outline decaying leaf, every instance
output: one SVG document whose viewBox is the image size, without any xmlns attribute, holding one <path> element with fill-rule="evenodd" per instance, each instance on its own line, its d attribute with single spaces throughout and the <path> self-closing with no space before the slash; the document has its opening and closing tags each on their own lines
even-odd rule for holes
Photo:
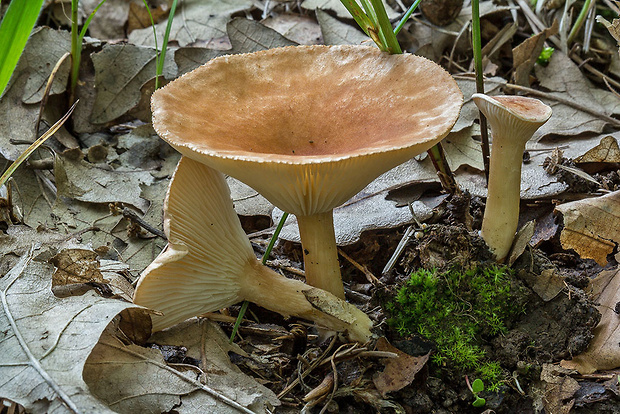
<svg viewBox="0 0 620 414">
<path fill-rule="evenodd" d="M 383 174 L 347 202 L 334 210 L 334 223 L 337 245 L 348 245 L 357 242 L 364 231 L 397 227 L 413 220 L 410 210 L 405 207 L 397 207 L 394 202 L 386 199 L 388 192 L 405 186 L 437 180 L 436 172 L 427 158 L 423 163 L 413 159 Z M 412 207 L 417 219 L 423 221 L 429 218 L 432 214 L 432 210 L 441 200 L 436 198 L 428 199 L 428 205 L 420 200 L 412 202 Z M 291 215 L 282 230 L 280 237 L 286 240 L 300 242 L 297 223 L 295 217 Z M 273 222 L 279 222 L 283 212 L 275 207 L 273 214 Z"/>
<path fill-rule="evenodd" d="M 321 43 L 321 30 L 316 19 L 312 17 L 288 13 L 284 13 L 271 16 L 261 22 L 263 25 L 272 29 L 286 38 L 298 44 L 308 45 Z"/>
<path fill-rule="evenodd" d="M 112 121 L 120 117 L 133 108 L 140 102 L 141 95 L 140 90 L 147 81 L 155 77 L 156 69 L 156 52 L 153 48 L 130 45 L 113 44 L 105 46 L 101 52 L 92 54 L 91 58 L 95 69 L 95 86 L 97 93 L 91 116 L 91 121 L 96 124 L 104 124 Z M 167 54 L 162 76 L 171 80 L 176 74 L 176 68 L 172 59 L 171 54 Z"/>
<path fill-rule="evenodd" d="M 104 334 L 88 359 L 84 372 L 84 377 L 92 392 L 118 412 L 161 413 L 174 409 L 179 414 L 200 413 L 228 413 L 251 412 L 243 407 L 249 407 L 255 412 L 265 412 L 265 407 L 279 405 L 279 401 L 272 392 L 244 374 L 230 362 L 227 351 L 233 347 L 219 327 L 210 321 L 199 321 L 195 319 L 154 335 L 150 340 L 159 345 L 178 345 L 187 349 L 187 357 L 199 362 L 199 366 L 184 364 L 173 368 L 166 363 L 160 351 L 123 343 L 110 329 Z"/>
<path fill-rule="evenodd" d="M 581 156 L 574 159 L 575 163 L 620 163 L 620 148 L 617 139 L 614 137 L 609 135 L 602 138 L 599 145 L 591 149 Z"/>
<path fill-rule="evenodd" d="M 56 268 L 54 273 L 52 286 L 57 285 L 80 284 L 91 282 L 104 283 L 103 276 L 99 269 L 99 263 L 97 253 L 91 250 L 85 249 L 64 249 L 49 260 Z"/>
<path fill-rule="evenodd" d="M 56 298 L 51 291 L 51 274 L 53 270 L 51 265 L 36 262 L 32 260 L 32 251 L 23 256 L 10 272 L 0 279 L 0 295 L 2 302 L 0 313 L 0 379 L 0 395 L 17 402 L 33 413 L 70 413 L 83 412 L 112 413 L 110 409 L 89 393 L 86 384 L 82 378 L 82 371 L 87 358 L 105 328 L 115 316 L 125 309 L 138 307 L 131 303 L 103 298 L 91 291 L 80 297 Z"/>
<path fill-rule="evenodd" d="M 23 94 L 23 102 L 29 104 L 39 103 L 43 97 L 45 87 L 52 70 L 56 64 L 65 53 L 70 51 L 70 37 L 69 33 L 52 29 L 48 27 L 36 28 L 31 36 L 16 68 L 16 73 L 28 73 L 28 79 Z M 59 94 L 65 91 L 69 75 L 70 59 L 66 59 L 59 69 L 56 75 L 50 91 L 50 95 Z"/>
<path fill-rule="evenodd" d="M 339 18 L 351 18 L 350 14 L 340 0 L 304 0 L 301 4 L 302 8 L 313 11 L 317 9 L 326 10 L 334 11 Z M 383 0 L 384 5 L 389 18 L 392 20 L 400 16 Z"/>
<path fill-rule="evenodd" d="M 243 18 L 235 18 L 227 24 L 226 29 L 232 45 L 232 53 L 249 53 L 276 47 L 292 46 L 298 44 L 293 41 L 288 39 L 281 34 L 270 28 L 258 22 Z"/>
<path fill-rule="evenodd" d="M 620 300 L 620 270 L 611 270 L 601 272 L 596 278 L 592 279 L 590 286 L 593 298 L 600 304 L 596 307 L 601 314 L 601 320 L 593 331 L 594 338 L 585 352 L 568 361 L 562 361 L 561 365 L 566 368 L 575 369 L 584 375 L 600 370 L 614 369 L 620 366 L 620 316 L 617 311 Z"/>
<path fill-rule="evenodd" d="M 200 41 L 208 42 L 215 38 L 226 36 L 226 25 L 231 16 L 235 13 L 250 9 L 254 3 L 249 0 L 185 0 L 176 10 L 170 32 L 170 41 L 176 41 L 181 47 Z M 129 34 L 129 41 L 137 45 L 154 46 L 153 28 L 149 27 L 144 29 L 136 30 Z M 167 19 L 155 25 L 158 39 L 163 39 L 167 23 Z"/>
<path fill-rule="evenodd" d="M 366 41 L 368 45 L 371 45 L 369 37 L 356 28 L 348 24 L 341 22 L 324 11 L 320 9 L 316 9 L 316 14 L 322 34 L 324 44 L 329 45 L 335 45 L 348 44 L 359 45 Z"/>
<path fill-rule="evenodd" d="M 442 142 L 447 160 L 451 169 L 455 171 L 460 167 L 466 165 L 480 171 L 484 171 L 482 156 L 482 151 L 480 142 L 476 141 L 471 137 L 474 135 L 479 135 L 479 128 L 476 124 L 456 132 L 451 132 Z"/>
<path fill-rule="evenodd" d="M 58 155 L 55 159 L 54 167 L 59 195 L 90 203 L 112 203 L 119 202 L 129 204 L 145 212 L 149 205 L 148 201 L 140 197 L 141 191 L 140 184 L 150 185 L 154 180 L 151 174 L 144 171 L 124 171 L 104 170 L 82 160 L 72 160 Z"/>
<path fill-rule="evenodd" d="M 572 101 L 607 116 L 620 113 L 620 101 L 615 94 L 595 87 L 585 76 L 571 59 L 560 51 L 556 49 L 547 67 L 535 66 L 535 73 L 543 87 L 551 91 L 550 94 Z M 555 101 L 542 99 L 547 104 L 553 108 L 553 117 L 535 133 L 533 141 L 539 140 L 549 134 L 568 136 L 574 136 L 588 132 L 600 133 L 607 122 L 592 115 Z"/>
<path fill-rule="evenodd" d="M 393 346 L 382 336 L 377 342 L 376 346 L 377 350 L 396 353 L 398 356 L 385 362 L 385 367 L 383 371 L 374 376 L 373 381 L 377 389 L 385 399 L 390 392 L 397 391 L 407 386 L 414 380 L 416 375 L 425 365 L 429 359 L 430 353 L 417 357 L 406 354 Z"/>
<path fill-rule="evenodd" d="M 598 198 L 590 198 L 567 203 L 557 206 L 556 210 L 562 213 L 564 218 L 564 227 L 559 238 L 564 249 L 573 249 L 583 258 L 590 258 L 602 265 L 607 264 L 607 255 L 611 254 L 620 241 L 620 192 L 617 191 Z"/>
<path fill-rule="evenodd" d="M 529 79 L 530 73 L 534 67 L 539 56 L 543 49 L 545 41 L 551 36 L 557 34 L 559 27 L 558 21 L 554 20 L 553 25 L 534 35 L 526 39 L 513 49 L 513 62 L 515 83 L 524 86 L 529 86 Z"/>
<path fill-rule="evenodd" d="M 555 365 L 549 364 L 543 364 L 540 381 L 536 386 L 542 388 L 542 393 L 537 395 L 533 405 L 540 411 L 544 408 L 545 412 L 556 414 L 568 414 L 571 410 L 575 402 L 575 394 L 580 387 L 577 381 L 568 375 L 571 371 Z"/>
</svg>

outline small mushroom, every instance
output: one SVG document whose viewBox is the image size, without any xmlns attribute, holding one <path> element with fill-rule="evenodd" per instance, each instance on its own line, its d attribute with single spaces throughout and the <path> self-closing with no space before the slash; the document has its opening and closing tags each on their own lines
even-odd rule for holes
<svg viewBox="0 0 620 414">
<path fill-rule="evenodd" d="M 296 280 L 289 279 L 260 264 L 234 210 L 228 187 L 222 174 L 196 161 L 183 156 L 171 181 L 164 205 L 164 230 L 168 240 L 168 246 L 143 273 L 138 283 L 134 297 L 134 303 L 162 312 L 162 315 L 153 315 L 153 330 L 160 330 L 194 316 L 224 308 L 243 300 L 247 300 L 286 316 L 290 315 L 314 321 L 323 326 L 338 331 L 347 331 L 351 340 L 365 342 L 371 337 L 370 329 L 372 324 L 368 316 L 354 306 L 324 291 Z"/>
<path fill-rule="evenodd" d="M 307 283 L 344 298 L 331 211 L 357 193 L 380 174 L 428 149 L 447 135 L 458 117 L 462 102 L 462 94 L 452 77 L 438 65 L 422 57 L 408 54 L 390 55 L 375 48 L 356 46 L 298 46 L 216 58 L 155 92 L 152 98 L 153 124 L 159 135 L 184 155 L 206 164 L 251 186 L 279 208 L 297 216 L 303 248 Z"/>
<path fill-rule="evenodd" d="M 521 170 L 524 149 L 527 141 L 531 138 L 535 131 L 549 119 L 552 113 L 552 109 L 538 99 L 516 96 L 489 96 L 477 93 L 472 96 L 475 103 L 489 121 L 493 139 L 491 152 L 487 201 L 482 226 L 481 235 L 494 254 L 498 262 L 503 262 L 509 252 L 513 242 L 518 223 L 520 198 Z"/>
</svg>

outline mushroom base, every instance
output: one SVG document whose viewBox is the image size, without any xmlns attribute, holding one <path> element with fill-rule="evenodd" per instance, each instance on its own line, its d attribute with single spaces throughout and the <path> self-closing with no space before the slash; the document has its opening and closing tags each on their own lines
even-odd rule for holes
<svg viewBox="0 0 620 414">
<path fill-rule="evenodd" d="M 247 300 L 265 308 L 279 313 L 285 316 L 294 316 L 313 321 L 329 329 L 339 331 L 346 331 L 350 340 L 364 343 L 372 337 L 370 330 L 373 324 L 368 316 L 353 305 L 327 292 L 307 285 L 302 282 L 287 278 L 262 265 L 257 261 L 248 263 L 241 286 L 240 295 Z"/>
</svg>

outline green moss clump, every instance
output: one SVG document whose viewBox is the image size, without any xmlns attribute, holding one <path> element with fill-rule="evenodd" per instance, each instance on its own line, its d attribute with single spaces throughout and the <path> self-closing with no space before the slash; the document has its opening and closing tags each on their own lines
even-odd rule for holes
<svg viewBox="0 0 620 414">
<path fill-rule="evenodd" d="M 484 341 L 507 331 L 509 325 L 524 309 L 523 302 L 516 299 L 517 291 L 509 268 L 494 265 L 462 271 L 456 269 L 440 274 L 434 270 L 419 270 L 413 273 L 408 281 L 398 292 L 394 301 L 387 304 L 387 309 L 391 314 L 390 325 L 396 329 L 401 336 L 418 334 L 434 342 L 438 348 L 431 360 L 440 365 L 452 367 L 468 372 L 473 372 L 488 384 L 487 390 L 497 389 L 503 377 L 503 372 L 498 362 L 489 360 L 484 349 L 480 346 Z"/>
</svg>

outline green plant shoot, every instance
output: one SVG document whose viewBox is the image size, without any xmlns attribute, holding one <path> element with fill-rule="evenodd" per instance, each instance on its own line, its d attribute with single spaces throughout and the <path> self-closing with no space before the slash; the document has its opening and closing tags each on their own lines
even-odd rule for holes
<svg viewBox="0 0 620 414">
<path fill-rule="evenodd" d="M 0 63 L 0 95 L 1 97 L 13 73 L 33 28 L 38 18 L 44 0 L 11 0 L 0 26 Z"/>
</svg>

